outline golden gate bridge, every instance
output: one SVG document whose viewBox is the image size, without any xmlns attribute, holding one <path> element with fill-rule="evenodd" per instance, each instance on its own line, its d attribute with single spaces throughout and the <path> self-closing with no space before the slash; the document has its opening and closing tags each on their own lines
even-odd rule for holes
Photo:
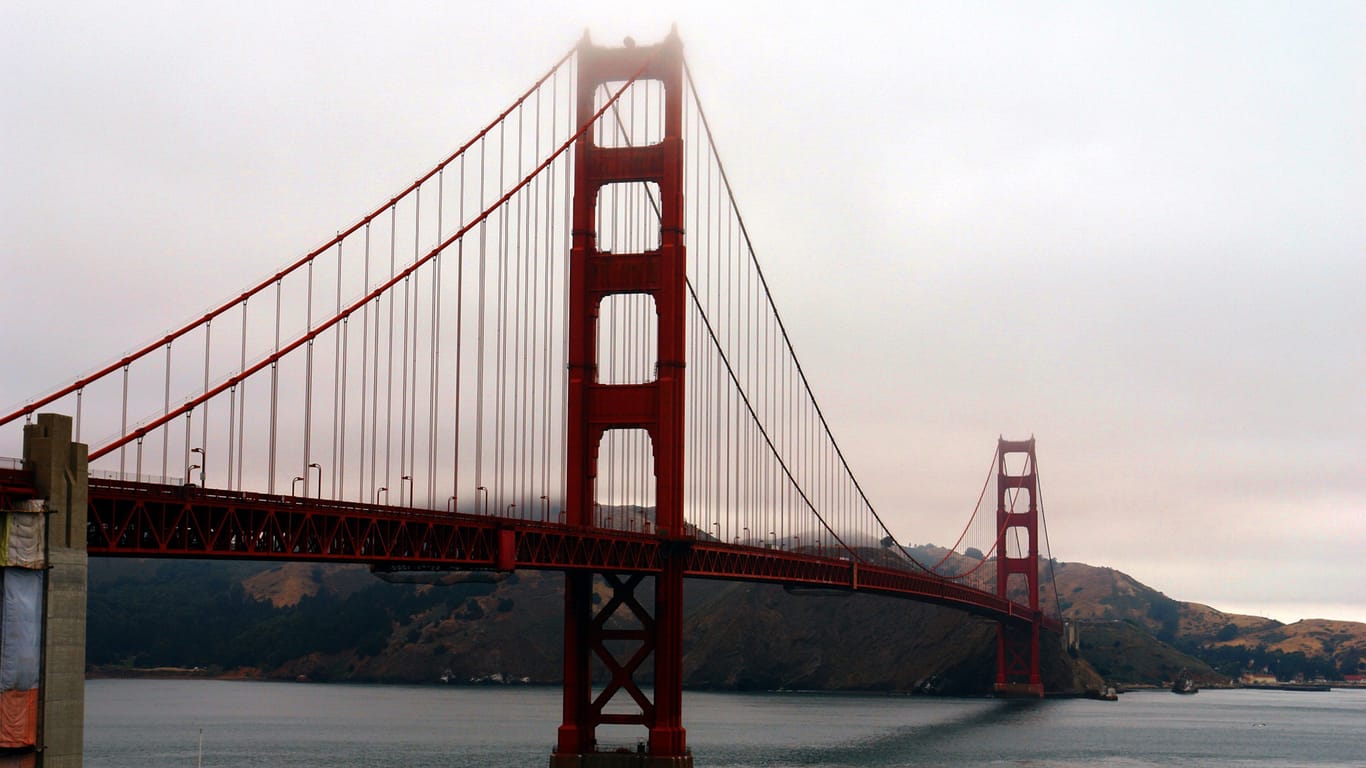
<svg viewBox="0 0 1366 768">
<path fill-rule="evenodd" d="M 7 510 L 39 498 L 92 556 L 214 558 L 367 563 L 378 569 L 539 569 L 565 572 L 564 713 L 551 765 L 592 765 L 604 759 L 597 733 L 608 725 L 646 729 L 641 765 L 691 765 L 681 704 L 683 579 L 710 578 L 857 591 L 948 605 L 999 623 L 996 688 L 1001 693 L 1041 696 L 1039 631 L 1060 631 L 1056 595 L 1048 612 L 1039 598 L 1048 558 L 1034 440 L 999 440 L 979 501 L 961 537 L 937 563 L 909 558 L 857 480 L 808 382 L 759 263 L 675 32 L 658 45 L 604 47 L 585 38 L 477 134 L 398 193 L 308 253 L 183 326 L 1 417 L 0 427 L 25 430 L 25 459 L 0 472 Z M 46 440 L 76 444 L 66 469 L 89 473 L 83 490 L 56 504 L 36 446 Z M 995 515 L 981 509 L 992 476 L 996 479 Z M 595 588 L 612 596 L 595 605 Z"/>
</svg>

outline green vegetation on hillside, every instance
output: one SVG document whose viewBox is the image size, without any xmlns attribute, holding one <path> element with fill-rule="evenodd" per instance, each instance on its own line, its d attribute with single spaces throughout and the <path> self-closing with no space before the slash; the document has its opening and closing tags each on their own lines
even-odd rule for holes
<svg viewBox="0 0 1366 768">
<path fill-rule="evenodd" d="M 216 670 L 250 669 L 275 678 L 407 682 L 510 680 L 555 684 L 562 670 L 562 577 L 556 574 L 521 572 L 497 584 L 462 584 L 444 587 L 392 584 L 376 580 L 339 590 L 328 588 L 340 566 L 297 567 L 272 582 L 269 565 L 172 561 L 92 561 L 88 663 L 98 667 L 199 667 Z M 913 602 L 857 595 L 800 597 L 775 586 L 690 580 L 686 590 L 685 684 L 695 688 L 754 689 L 886 690 L 970 694 L 990 690 L 995 662 L 994 625 L 955 611 Z M 1048 671 L 1054 688 L 1094 687 L 1095 681 L 1081 681 L 1056 645 Z M 263 594 L 291 592 L 275 588 L 301 575 L 314 581 L 290 594 L 298 602 L 277 607 L 243 590 L 246 581 Z M 648 663 L 640 679 L 649 681 Z"/>
<path fill-rule="evenodd" d="M 413 586 L 378 582 L 344 597 L 325 592 L 301 599 L 296 606 L 278 608 L 245 594 L 241 580 L 264 569 L 266 565 L 186 561 L 127 561 L 91 560 L 87 639 L 87 663 L 94 666 L 167 667 L 275 668 L 303 656 L 351 651 L 361 658 L 377 655 L 388 645 L 394 623 L 405 623 L 413 614 L 448 612 L 472 597 L 491 593 L 493 584 L 471 584 L 425 591 Z"/>
<path fill-rule="evenodd" d="M 1102 677 L 1111 683 L 1119 685 L 1159 685 L 1173 680 L 1182 669 L 1189 669 L 1198 682 L 1207 683 L 1220 681 L 1219 675 L 1200 659 L 1184 653 L 1160 641 L 1146 629 L 1131 620 L 1092 620 L 1079 623 L 1080 653 Z"/>
</svg>

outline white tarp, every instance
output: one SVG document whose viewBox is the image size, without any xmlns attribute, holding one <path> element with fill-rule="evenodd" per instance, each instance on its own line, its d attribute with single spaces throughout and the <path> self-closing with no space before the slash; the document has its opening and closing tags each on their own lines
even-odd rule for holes
<svg viewBox="0 0 1366 768">
<path fill-rule="evenodd" d="M 3 572 L 3 602 L 0 615 L 0 691 L 23 691 L 36 688 L 39 681 L 39 671 L 42 619 L 42 604 L 44 572 L 19 568 L 9 568 Z"/>
<path fill-rule="evenodd" d="M 0 565 L 19 568 L 40 569 L 45 566 L 44 557 L 45 529 L 46 525 L 45 514 L 25 512 L 10 512 L 6 516 L 3 554 L 0 554 Z"/>
</svg>

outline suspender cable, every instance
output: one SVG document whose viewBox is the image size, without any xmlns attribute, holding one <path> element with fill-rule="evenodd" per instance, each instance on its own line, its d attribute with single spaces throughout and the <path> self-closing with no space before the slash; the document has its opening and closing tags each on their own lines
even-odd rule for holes
<svg viewBox="0 0 1366 768">
<path fill-rule="evenodd" d="M 350 318 L 343 320 L 340 333 L 334 335 L 333 417 L 330 498 L 341 499 L 340 483 L 344 477 L 346 414 L 346 368 L 344 362 L 347 350 L 347 334 Z M 343 262 L 342 242 L 337 243 L 337 273 L 335 297 L 334 314 L 341 314 Z"/>
<path fill-rule="evenodd" d="M 484 421 L 485 417 L 484 398 L 486 375 L 486 358 L 485 345 L 487 233 L 487 220 L 481 220 L 479 224 L 478 294 L 477 315 L 476 401 L 475 412 L 476 423 L 475 432 L 475 488 L 472 496 L 477 508 L 480 488 L 487 492 L 483 476 L 484 446 Z M 480 159 L 480 208 L 484 208 L 486 183 L 486 148 L 481 142 Z"/>
<path fill-rule="evenodd" d="M 394 349 L 394 310 L 395 296 L 390 292 L 387 296 L 388 302 L 388 321 L 387 325 L 388 339 L 386 346 L 387 364 L 385 401 L 386 411 L 386 418 L 384 434 L 385 460 L 383 475 L 384 487 L 392 487 L 393 477 L 391 459 L 392 452 L 393 420 L 393 371 Z M 396 271 L 396 234 L 397 230 L 396 207 L 391 207 L 390 226 L 390 280 L 394 279 Z"/>
<path fill-rule="evenodd" d="M 361 387 L 359 446 L 359 462 L 358 501 L 364 501 L 367 497 L 367 486 L 365 480 L 367 433 L 367 402 L 371 396 L 369 368 L 370 364 L 370 302 L 366 301 L 362 308 L 362 329 L 361 350 L 362 356 L 360 368 Z M 362 290 L 370 290 L 370 225 L 367 224 L 364 231 L 364 249 Z M 371 441 L 370 481 L 373 488 L 375 472 L 374 468 L 373 435 Z M 374 424 L 372 415 L 370 423 Z"/>
<path fill-rule="evenodd" d="M 207 390 L 209 386 L 210 372 L 211 331 L 212 321 L 207 319 L 204 324 L 205 342 L 203 389 Z M 206 464 L 206 458 L 204 454 L 207 447 L 208 437 L 208 419 L 209 405 L 206 401 L 201 410 L 201 424 L 199 445 L 201 456 L 201 464 Z M 206 477 L 208 467 L 204 466 L 201 470 L 201 477 Z"/>
<path fill-rule="evenodd" d="M 453 487 L 451 500 L 453 511 L 459 511 L 461 420 L 461 400 L 463 364 L 463 353 L 464 285 L 463 281 L 464 261 L 464 242 L 463 238 L 457 243 L 456 274 L 456 339 L 455 352 L 454 395 L 452 479 Z M 464 224 L 465 182 L 465 159 L 462 155 L 460 166 L 460 179 L 457 212 L 458 222 Z"/>
<path fill-rule="evenodd" d="M 412 282 L 411 303 L 412 336 L 411 341 L 411 356 L 412 374 L 410 383 L 411 391 L 404 393 L 411 407 L 408 420 L 404 422 L 407 433 L 407 463 L 409 506 L 416 507 L 414 477 L 418 463 L 416 444 L 417 427 L 416 422 L 418 406 L 417 391 L 420 363 L 418 352 L 419 318 L 421 306 L 421 294 L 420 287 L 421 271 L 413 271 L 410 277 Z M 420 258 L 420 188 L 415 195 L 413 260 L 415 264 Z M 408 332 L 408 317 L 405 316 L 405 340 Z M 408 301 L 408 289 L 405 283 L 405 301 Z M 409 357 L 409 352 L 405 346 L 405 362 Z M 407 367 L 405 363 L 405 375 L 407 375 Z M 433 259 L 439 258 L 439 252 Z"/>
<path fill-rule="evenodd" d="M 380 441 L 379 408 L 380 334 L 382 316 L 380 302 L 384 294 L 375 294 L 374 301 L 371 365 L 370 373 L 371 381 L 371 430 L 372 434 L 370 442 L 370 486 L 360 500 L 364 501 L 374 495 L 377 500 L 380 486 L 378 468 L 378 448 Z M 369 245 L 367 239 L 367 253 Z"/>
<path fill-rule="evenodd" d="M 544 335 L 541 346 L 541 493 L 545 500 L 545 522 L 549 522 L 550 490 L 550 341 L 552 334 L 550 323 L 550 284 L 555 266 L 555 233 L 552 222 L 555 209 L 555 167 L 551 167 L 549 183 L 545 183 L 545 261 L 543 275 L 545 280 Z M 550 82 L 550 138 L 559 135 L 559 92 L 560 80 L 557 74 Z M 541 155 L 541 135 L 539 130 L 535 142 L 537 156 Z"/>
<path fill-rule="evenodd" d="M 269 487 L 268 492 L 273 493 L 275 489 L 274 482 L 277 460 L 278 422 L 278 412 L 279 356 L 282 312 L 282 283 L 277 280 L 276 287 L 274 349 L 275 358 L 272 362 L 271 367 L 270 445 L 269 454 Z"/>
<path fill-rule="evenodd" d="M 428 456 L 428 485 L 427 494 L 429 507 L 434 507 L 438 498 L 436 492 L 440 417 L 439 400 L 441 321 L 442 265 L 440 253 L 433 260 L 431 338 L 429 383 Z M 443 234 L 442 220 L 444 204 L 444 169 L 438 176 L 436 215 L 436 242 L 440 241 Z"/>
<path fill-rule="evenodd" d="M 535 311 L 528 304 L 526 296 L 526 266 L 529 259 L 527 237 L 529 222 L 529 194 L 525 189 L 518 197 L 518 217 L 521 224 L 517 235 L 518 247 L 515 254 L 516 262 L 513 273 L 515 280 L 514 294 L 516 303 L 513 314 L 513 356 L 512 360 L 513 376 L 513 450 L 511 458 L 516 476 L 511 495 L 520 506 L 524 493 L 525 464 L 523 453 L 525 442 L 525 419 L 521 417 L 525 412 L 526 394 L 523 390 L 525 379 L 525 345 L 523 317 L 527 311 Z M 517 177 L 521 177 L 523 167 L 525 134 L 523 128 L 524 109 L 518 108 Z M 530 188 L 535 187 L 534 180 Z"/>
<path fill-rule="evenodd" d="M 506 329 L 509 304 L 507 293 L 508 289 L 509 227 L 507 206 L 499 208 L 498 227 L 498 284 L 499 310 L 496 325 L 495 402 L 495 422 L 494 445 L 496 474 L 494 478 L 496 496 L 501 500 L 504 495 L 506 475 L 505 447 L 506 437 L 506 417 L 505 406 L 507 397 L 506 376 L 507 370 Z M 499 167 L 499 191 L 506 189 L 505 176 L 507 163 L 505 128 L 500 128 Z"/>
<path fill-rule="evenodd" d="M 303 478 L 303 496 L 308 499 L 312 472 L 308 470 L 311 462 L 311 440 L 312 426 L 311 419 L 312 411 L 314 339 L 309 339 L 305 351 L 305 376 L 303 444 L 303 457 L 301 474 Z M 310 260 L 307 271 L 306 326 L 312 328 L 313 281 L 314 273 L 314 263 Z"/>
<path fill-rule="evenodd" d="M 342 323 L 340 338 L 340 355 L 338 359 L 339 371 L 339 392 L 338 415 L 342 428 L 334 444 L 334 466 L 332 487 L 330 497 L 338 501 L 345 497 L 346 435 L 348 393 L 347 380 L 349 349 L 349 317 L 344 317 Z"/>
<path fill-rule="evenodd" d="M 407 498 L 409 483 L 401 481 L 410 475 L 407 464 L 408 451 L 409 355 L 410 286 L 411 276 L 405 276 L 402 282 L 403 308 L 403 326 L 401 340 L 400 395 L 399 472 L 400 476 L 399 491 L 399 505 L 413 506 L 412 498 Z"/>
<path fill-rule="evenodd" d="M 127 434 L 128 387 L 129 371 L 129 366 L 126 362 L 123 366 L 122 385 L 122 404 L 120 434 Z M 126 479 L 125 472 L 125 451 L 120 447 L 120 462 L 119 475 L 121 480 Z"/>
<path fill-rule="evenodd" d="M 172 343 L 168 340 L 165 345 L 165 361 L 164 416 L 170 413 L 170 385 L 172 361 Z M 163 431 L 161 483 L 169 483 L 168 465 L 169 451 L 169 431 Z"/>
<path fill-rule="evenodd" d="M 243 469 L 245 462 L 244 448 L 245 444 L 246 385 L 246 380 L 242 380 L 238 389 L 240 401 L 240 412 L 238 416 L 237 435 L 237 466 L 236 489 L 243 488 L 242 477 Z M 241 299 L 242 317 L 242 331 L 239 370 L 246 370 L 246 351 L 248 320 L 248 298 L 244 297 Z"/>
</svg>

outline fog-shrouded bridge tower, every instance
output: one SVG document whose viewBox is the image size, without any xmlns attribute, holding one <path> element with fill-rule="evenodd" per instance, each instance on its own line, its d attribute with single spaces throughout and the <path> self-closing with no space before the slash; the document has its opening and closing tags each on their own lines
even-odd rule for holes
<svg viewBox="0 0 1366 768">
<path fill-rule="evenodd" d="M 660 142 L 642 146 L 597 146 L 592 130 L 579 136 L 575 148 L 569 293 L 569 368 L 566 514 L 570 525 L 593 525 L 598 454 L 604 433 L 614 429 L 644 429 L 650 438 L 656 487 L 656 534 L 665 540 L 659 570 L 653 577 L 653 617 L 636 594 L 645 581 L 637 575 L 604 573 L 615 594 L 598 612 L 592 604 L 592 571 L 566 573 L 565 611 L 564 714 L 551 767 L 621 765 L 622 756 L 597 752 L 595 734 L 601 724 L 636 724 L 648 728 L 647 752 L 630 758 L 636 766 L 691 766 L 681 714 L 683 601 L 683 579 L 688 543 L 683 527 L 684 457 L 685 292 L 683 140 L 683 63 L 681 42 L 675 31 L 657 46 L 610 48 L 594 46 L 586 36 L 578 49 L 577 124 L 589 124 L 595 111 L 595 94 L 603 84 L 633 80 L 659 82 L 663 93 L 663 134 Z M 636 384 L 605 384 L 598 381 L 597 326 L 601 303 L 609 296 L 639 293 L 651 297 L 656 313 L 657 374 L 653 381 Z M 659 246 L 654 251 L 612 254 L 598 249 L 599 192 L 610 184 L 653 183 L 659 191 Z M 602 693 L 592 696 L 591 661 L 595 656 L 608 661 L 613 677 Z M 653 658 L 653 700 L 642 690 L 634 675 L 647 658 Z M 623 607 L 640 619 L 638 629 L 609 629 L 608 620 Z M 608 713 L 612 698 L 619 695 L 635 700 L 634 713 Z M 622 643 L 636 644 L 628 659 L 614 659 Z"/>
</svg>

